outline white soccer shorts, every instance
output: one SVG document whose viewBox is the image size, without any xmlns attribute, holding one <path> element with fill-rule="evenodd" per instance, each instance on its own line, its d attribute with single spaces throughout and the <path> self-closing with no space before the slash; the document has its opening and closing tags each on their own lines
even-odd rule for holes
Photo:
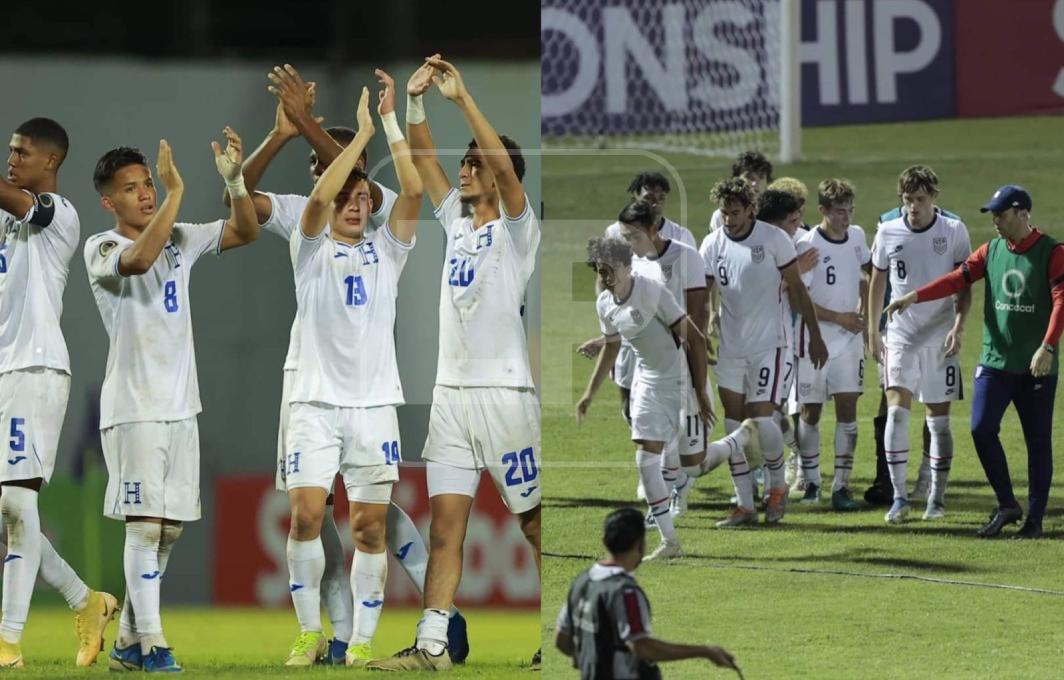
<svg viewBox="0 0 1064 680">
<path fill-rule="evenodd" d="M 130 515 L 184 521 L 194 521 L 200 519 L 200 456 L 197 417 L 193 416 L 183 420 L 122 423 L 101 431 L 104 455 L 109 477 L 104 502 L 104 516 L 121 520 Z"/>
<path fill-rule="evenodd" d="M 540 465 L 540 405 L 534 390 L 502 387 L 479 387 L 461 388 L 437 385 L 434 389 L 429 421 L 429 429 L 422 456 L 424 461 L 466 470 L 487 470 L 507 508 L 516 515 L 539 506 L 541 496 Z M 429 496 L 461 491 L 441 491 L 449 486 L 438 482 L 441 468 L 434 465 L 426 467 Z M 463 495 L 474 495 L 475 484 Z M 470 475 L 464 475 L 463 489 L 468 482 Z"/>
<path fill-rule="evenodd" d="M 700 416 L 694 389 L 681 380 L 675 384 L 653 386 L 637 379 L 633 385 L 630 404 L 632 420 L 631 429 L 631 440 L 659 441 L 665 444 L 677 438 L 680 455 L 689 455 L 705 450 L 705 432 Z"/>
<path fill-rule="evenodd" d="M 6 439 L 6 463 L 0 467 L 0 482 L 27 480 L 39 478 L 49 482 L 54 469 L 58 442 L 67 404 L 70 386 L 70 374 L 51 369 L 38 367 L 0 373 L 0 427 Z"/>
<path fill-rule="evenodd" d="M 399 425 L 395 405 L 364 408 L 345 408 L 316 403 L 291 403 L 287 436 L 286 483 L 288 488 L 316 487 L 331 492 L 336 474 L 341 474 L 349 496 L 358 487 L 398 482 L 401 458 Z"/>
<path fill-rule="evenodd" d="M 286 464 L 287 460 L 286 441 L 290 410 L 289 397 L 296 370 L 283 370 L 282 395 L 279 414 L 277 444 L 277 457 L 275 469 L 275 489 L 282 491 L 287 491 L 286 480 Z"/>
<path fill-rule="evenodd" d="M 718 388 L 744 394 L 746 403 L 770 402 L 778 405 L 786 396 L 784 389 L 784 381 L 790 379 L 787 375 L 788 365 L 793 362 L 788 359 L 789 350 L 785 347 L 768 350 L 746 358 L 720 357 L 716 369 Z"/>
<path fill-rule="evenodd" d="M 886 380 L 886 389 L 899 388 L 909 390 L 919 403 L 932 404 L 955 401 L 963 398 L 963 389 L 959 358 L 956 354 L 950 358 L 945 356 L 942 344 L 937 343 L 920 348 L 898 347 L 887 345 L 884 349 L 883 374 Z"/>
<path fill-rule="evenodd" d="M 819 370 L 814 367 L 810 358 L 804 356 L 798 359 L 795 394 L 799 404 L 823 404 L 833 395 L 843 393 L 864 393 L 864 374 L 865 360 L 862 334 L 853 334 L 846 346 L 836 354 L 831 354 L 826 364 Z"/>
</svg>

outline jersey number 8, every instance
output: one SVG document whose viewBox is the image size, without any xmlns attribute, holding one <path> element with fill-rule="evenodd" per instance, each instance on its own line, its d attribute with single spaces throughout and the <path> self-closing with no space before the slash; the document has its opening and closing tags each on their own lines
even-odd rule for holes
<svg viewBox="0 0 1064 680">
<path fill-rule="evenodd" d="M 165 283 L 164 288 L 164 307 L 168 313 L 174 313 L 178 311 L 179 307 L 177 296 L 176 283 L 173 279 Z"/>
</svg>

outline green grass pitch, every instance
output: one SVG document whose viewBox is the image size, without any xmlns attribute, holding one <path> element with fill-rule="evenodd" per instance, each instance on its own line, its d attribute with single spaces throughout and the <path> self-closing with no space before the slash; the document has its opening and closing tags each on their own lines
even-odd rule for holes
<svg viewBox="0 0 1064 680">
<path fill-rule="evenodd" d="M 342 677 L 363 672 L 341 667 L 317 667 L 309 669 L 287 669 L 283 664 L 290 646 L 299 632 L 292 610 L 175 607 L 163 605 L 163 619 L 168 641 L 175 649 L 175 656 L 189 675 L 230 680 L 259 678 Z M 471 653 L 466 665 L 455 668 L 453 677 L 497 678 L 518 676 L 528 672 L 528 664 L 536 648 L 537 614 L 534 610 L 507 612 L 485 609 L 463 610 L 469 626 Z M 76 669 L 73 662 L 77 646 L 72 613 L 61 606 L 31 609 L 22 645 L 26 667 L 12 673 L 22 678 L 52 678 L 108 675 L 106 654 L 114 640 L 118 622 L 109 624 L 106 635 L 107 649 L 91 669 Z M 389 655 L 412 643 L 420 609 L 384 609 L 373 650 L 380 656 Z"/>
<path fill-rule="evenodd" d="M 731 488 L 726 466 L 699 481 L 690 512 L 677 523 L 687 556 L 668 564 L 643 566 L 637 574 L 653 605 L 654 634 L 670 640 L 720 644 L 733 652 L 748 678 L 1014 678 L 1061 677 L 1064 627 L 1064 487 L 1058 472 L 1045 524 L 1048 541 L 977 540 L 972 534 L 994 505 L 968 434 L 970 400 L 953 407 L 955 454 L 945 521 L 924 523 L 919 501 L 905 526 L 886 527 L 882 508 L 845 515 L 791 504 L 781 527 L 734 532 L 715 531 L 712 523 L 726 515 Z M 542 629 L 547 649 L 543 674 L 551 678 L 575 676 L 552 644 L 554 620 L 572 577 L 600 553 L 601 520 L 609 510 L 635 502 L 634 449 L 619 413 L 616 389 L 605 384 L 584 425 L 578 427 L 571 413 L 593 364 L 575 355 L 575 346 L 598 333 L 592 301 L 593 274 L 583 263 L 583 245 L 612 221 L 625 200 L 625 188 L 636 170 L 659 169 L 673 181 L 667 214 L 703 238 L 711 211 L 707 192 L 714 181 L 728 174 L 731 159 L 704 159 L 691 156 L 582 151 L 544 158 L 543 315 L 544 548 Z M 976 247 L 994 235 L 989 217 L 977 211 L 999 184 L 1023 183 L 1034 195 L 1033 223 L 1064 241 L 1064 195 L 1061 191 L 1061 160 L 1064 156 L 1064 119 L 1045 117 L 821 128 L 804 131 L 805 162 L 776 167 L 776 176 L 797 176 L 814 194 L 806 221 L 816 223 L 815 186 L 825 176 L 847 177 L 857 185 L 856 222 L 866 228 L 870 246 L 878 214 L 896 205 L 896 177 L 909 164 L 929 163 L 941 177 L 941 205 L 963 216 Z M 874 474 L 872 418 L 878 405 L 878 381 L 870 379 L 860 405 L 860 430 L 853 485 L 859 496 Z M 1025 452 L 1017 419 L 1011 409 L 1001 427 L 1019 499 L 1026 500 Z M 982 284 L 974 290 L 973 311 L 964 337 L 963 366 L 968 398 L 981 340 Z M 726 677 L 732 673 L 694 661 L 663 665 L 669 678 Z M 831 479 L 833 414 L 829 406 L 822 421 L 822 471 Z M 916 405 L 910 434 L 916 452 L 923 409 Z M 649 535 L 651 550 L 659 538 Z"/>
</svg>

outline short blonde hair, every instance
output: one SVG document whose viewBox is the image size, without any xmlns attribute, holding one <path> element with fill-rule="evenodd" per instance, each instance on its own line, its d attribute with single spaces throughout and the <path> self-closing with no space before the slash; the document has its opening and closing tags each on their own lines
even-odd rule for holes
<svg viewBox="0 0 1064 680">
<path fill-rule="evenodd" d="M 800 201 L 800 203 L 805 204 L 808 198 L 808 190 L 806 185 L 798 179 L 791 177 L 781 177 L 772 182 L 767 188 L 784 192 L 790 194 Z"/>
<path fill-rule="evenodd" d="M 824 180 L 819 184 L 818 191 L 818 204 L 828 209 L 838 205 L 853 201 L 855 197 L 855 189 L 852 183 L 846 179 L 829 178 Z"/>
</svg>

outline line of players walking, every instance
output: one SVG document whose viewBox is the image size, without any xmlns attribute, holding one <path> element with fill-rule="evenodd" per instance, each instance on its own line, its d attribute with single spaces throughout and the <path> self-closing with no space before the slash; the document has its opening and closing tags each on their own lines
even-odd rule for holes
<svg viewBox="0 0 1064 680">
<path fill-rule="evenodd" d="M 101 436 L 109 476 L 104 515 L 125 521 L 125 602 L 88 588 L 41 535 L 36 494 L 51 477 L 69 386 L 70 364 L 59 321 L 70 260 L 79 242 L 78 212 L 58 192 L 57 173 L 69 147 L 66 131 L 52 119 L 32 119 L 13 134 L 6 178 L 0 185 L 0 418 L 11 431 L 9 464 L 0 469 L 0 507 L 7 532 L 0 631 L 0 667 L 22 667 L 21 637 L 38 571 L 76 609 L 80 666 L 95 664 L 107 623 L 121 610 L 118 634 L 108 662 L 113 671 L 181 672 L 163 632 L 159 600 L 161 581 L 184 522 L 200 518 L 198 426 L 199 398 L 188 291 L 190 270 L 201 256 L 251 244 L 263 228 L 289 242 L 298 309 L 286 358 L 278 441 L 277 486 L 288 493 L 293 513 L 287 551 L 291 593 L 301 631 L 285 663 L 300 667 L 320 662 L 394 670 L 445 670 L 469 655 L 464 619 L 453 604 L 462 569 L 462 543 L 481 472 L 486 470 L 540 560 L 539 404 L 533 386 L 521 309 L 540 239 L 539 224 L 521 184 L 525 164 L 518 144 L 494 130 L 467 90 L 458 69 L 437 55 L 427 58 L 407 83 L 406 140 L 396 118 L 394 82 L 380 69 L 379 120 L 386 134 L 400 186 L 398 195 L 366 176 L 366 147 L 376 130 L 366 87 L 357 105 L 357 128 L 322 128 L 313 111 L 316 89 L 287 64 L 270 72 L 270 91 L 278 97 L 274 129 L 245 162 L 241 138 L 227 126 L 225 149 L 213 142 L 216 166 L 226 185 L 230 218 L 199 225 L 176 221 L 185 188 L 166 140 L 160 142 L 156 176 L 167 192 L 161 205 L 146 156 L 134 147 L 115 148 L 100 157 L 93 178 L 103 208 L 115 216 L 115 228 L 89 236 L 83 248 L 89 279 L 110 343 L 101 401 Z M 431 554 L 409 517 L 390 500 L 402 456 L 396 407 L 404 402 L 394 342 L 398 280 L 413 247 L 423 193 L 428 193 L 447 238 L 440 294 L 440 335 L 437 376 L 424 453 L 431 512 Z M 425 607 L 413 646 L 375 661 L 371 644 L 383 608 L 388 550 L 423 593 Z M 456 188 L 446 176 L 431 138 L 422 98 L 433 86 L 460 109 L 474 137 L 461 159 Z M 308 197 L 254 191 L 274 155 L 297 135 L 310 142 L 313 189 Z M 346 486 L 355 556 L 348 575 L 330 504 L 337 474 Z M 327 640 L 320 617 L 325 604 L 335 636 Z"/>
<path fill-rule="evenodd" d="M 949 405 L 963 396 L 959 349 L 971 301 L 970 285 L 987 273 L 988 250 L 1007 260 L 997 282 L 987 287 L 986 324 L 972 424 L 978 454 L 999 502 L 978 534 L 988 538 L 1024 515 L 1014 497 L 997 429 L 1008 401 L 1015 400 L 1028 441 L 1031 491 L 1026 523 L 1016 537 L 1040 537 L 1051 470 L 1052 385 L 1028 386 L 1023 377 L 1055 383 L 1055 349 L 1064 319 L 1063 248 L 1030 225 L 1031 196 L 1019 186 L 1003 186 L 981 210 L 992 213 L 1000 237 L 973 254 L 966 226 L 958 216 L 938 206 L 939 181 L 932 169 L 918 164 L 905 169 L 896 183 L 900 206 L 881 214 L 870 249 L 863 228 L 853 224 L 855 188 L 845 179 L 828 178 L 818 185 L 816 198 L 820 224 L 803 225 L 807 189 L 795 178 L 772 179 L 772 166 L 761 153 L 745 152 L 736 159 L 731 177 L 714 185 L 710 195 L 717 208 L 698 251 L 692 233 L 664 216 L 670 182 L 658 172 L 639 173 L 628 187 L 630 201 L 603 235 L 588 242 L 588 264 L 597 271 L 599 336 L 581 345 L 579 353 L 598 361 L 575 413 L 580 422 L 608 374 L 620 389 L 623 415 L 631 430 L 640 482 L 637 494 L 648 503 L 647 526 L 656 526 L 663 539 L 647 560 L 678 556 L 682 548 L 672 519 L 684 513 L 695 481 L 727 460 L 735 490 L 733 511 L 716 525 L 722 529 L 757 525 L 757 489 L 762 485 L 765 524 L 780 522 L 791 493 L 807 504 L 818 504 L 827 492 L 820 465 L 820 419 L 827 400 L 835 404 L 834 474 L 830 484 L 831 508 L 843 512 L 859 510 L 850 482 L 858 439 L 857 402 L 864 390 L 866 348 L 875 359 L 883 391 L 876 423 L 877 478 L 863 496 L 870 505 L 888 505 L 886 523 L 905 522 L 914 496 L 926 500 L 923 520 L 943 519 L 953 450 Z M 926 406 L 925 441 L 918 482 L 911 496 L 908 487 L 910 409 L 914 398 Z M 714 368 L 724 415 L 725 438 L 709 443 L 716 416 L 704 347 Z M 996 398 L 985 383 L 992 374 L 1009 396 Z M 1023 396 L 1041 388 L 1039 406 L 1021 405 Z"/>
</svg>

